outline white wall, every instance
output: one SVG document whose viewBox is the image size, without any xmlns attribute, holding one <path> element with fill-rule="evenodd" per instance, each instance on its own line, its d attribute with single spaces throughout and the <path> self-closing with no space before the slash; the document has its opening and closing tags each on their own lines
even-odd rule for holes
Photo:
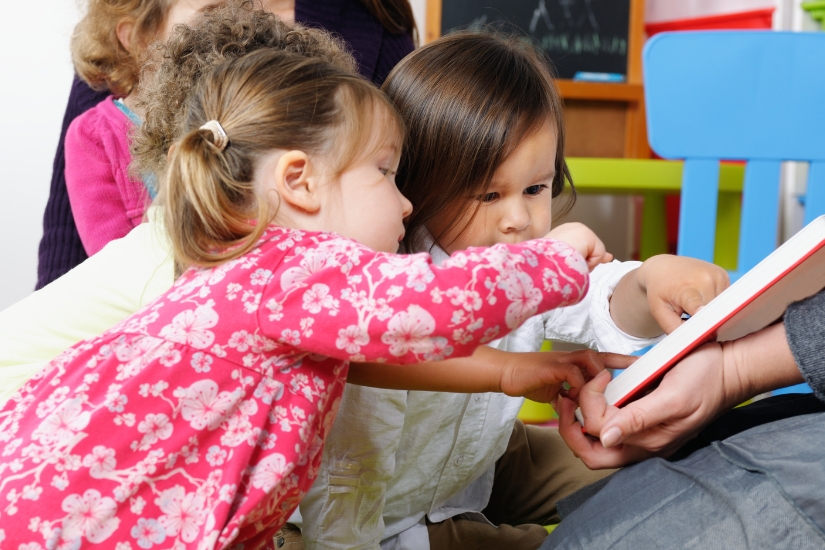
<svg viewBox="0 0 825 550">
<path fill-rule="evenodd" d="M 52 163 L 72 78 L 72 70 L 68 47 L 71 31 L 79 17 L 79 9 L 73 0 L 45 0 L 36 4 L 36 14 L 31 3 L 23 2 L 5 2 L 3 16 L 6 23 L 0 37 L 0 64 L 3 68 L 2 86 L 0 90 L 0 310 L 31 293 L 36 282 L 37 249 L 42 231 L 42 217 L 48 195 Z"/>
<path fill-rule="evenodd" d="M 410 0 L 419 34 L 419 38 L 420 44 L 423 44 L 423 38 L 425 34 L 426 8 L 426 0 Z"/>
</svg>

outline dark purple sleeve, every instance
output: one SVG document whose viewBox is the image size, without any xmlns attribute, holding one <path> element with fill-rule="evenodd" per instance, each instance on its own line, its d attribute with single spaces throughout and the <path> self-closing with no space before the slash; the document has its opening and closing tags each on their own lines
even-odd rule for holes
<svg viewBox="0 0 825 550">
<path fill-rule="evenodd" d="M 50 191 L 43 219 L 43 235 L 39 246 L 38 277 L 36 289 L 41 288 L 84 261 L 87 257 L 76 227 L 69 202 L 64 173 L 65 165 L 64 146 L 66 133 L 69 126 L 76 117 L 99 103 L 108 96 L 108 92 L 96 92 L 75 75 L 64 117 L 60 137 L 54 160 Z"/>
<path fill-rule="evenodd" d="M 414 50 L 414 44 L 411 37 L 406 34 L 391 34 L 384 29 L 383 38 L 377 64 L 372 79 L 375 84 L 380 87 L 388 75 L 398 62 Z"/>
<path fill-rule="evenodd" d="M 412 39 L 406 34 L 390 34 L 359 0 L 329 0 L 321 2 L 316 0 L 296 0 L 295 9 L 295 17 L 297 21 L 306 25 L 327 30 L 337 34 L 346 41 L 358 63 L 360 74 L 380 86 L 395 64 L 414 49 Z"/>
</svg>

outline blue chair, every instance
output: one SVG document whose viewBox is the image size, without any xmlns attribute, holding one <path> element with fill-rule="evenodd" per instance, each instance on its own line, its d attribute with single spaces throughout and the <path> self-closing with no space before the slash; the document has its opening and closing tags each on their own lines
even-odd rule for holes
<svg viewBox="0 0 825 550">
<path fill-rule="evenodd" d="M 739 239 L 737 270 L 731 274 L 732 281 L 754 266 L 776 248 L 778 241 L 780 194 L 780 165 L 782 161 L 805 161 L 810 163 L 805 202 L 805 224 L 825 212 L 825 72 L 825 33 L 804 33 L 761 31 L 701 31 L 662 33 L 650 39 L 643 50 L 643 67 L 649 141 L 654 152 L 667 159 L 684 159 L 677 254 L 713 261 L 720 159 L 746 160 Z"/>
<path fill-rule="evenodd" d="M 746 160 L 737 271 L 731 274 L 733 279 L 748 270 L 775 249 L 778 240 L 780 191 L 780 162 L 789 160 L 810 162 L 805 214 L 805 224 L 825 212 L 825 73 L 825 33 L 804 33 L 761 31 L 701 31 L 658 34 L 646 43 L 643 54 L 643 64 L 649 141 L 654 151 L 664 158 L 685 160 L 682 182 L 679 234 L 677 254 L 713 261 L 720 159 Z"/>
</svg>

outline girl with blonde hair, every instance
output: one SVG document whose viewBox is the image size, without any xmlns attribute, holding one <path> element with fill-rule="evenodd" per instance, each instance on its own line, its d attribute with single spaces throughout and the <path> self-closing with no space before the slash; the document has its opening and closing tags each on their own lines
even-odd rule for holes
<svg viewBox="0 0 825 550">
<path fill-rule="evenodd" d="M 194 12 L 222 4 L 216 0 L 88 0 L 85 17 L 76 28 L 72 49 L 78 75 L 72 85 L 54 161 L 49 197 L 43 219 L 43 235 L 39 248 L 37 289 L 41 288 L 79 264 L 109 240 L 123 235 L 139 222 L 153 188 L 151 176 L 147 176 L 148 187 L 143 183 L 144 173 L 131 177 L 126 167 L 128 163 L 126 134 L 142 113 L 128 97 L 123 104 L 110 104 L 109 96 L 124 98 L 130 94 L 137 80 L 140 54 L 153 40 L 166 38 L 175 24 L 184 21 Z M 329 0 L 322 2 L 307 0 L 259 0 L 255 5 L 276 14 L 287 22 L 294 21 L 304 26 L 334 31 L 358 57 L 357 68 L 362 75 L 379 85 L 397 62 L 413 50 L 416 30 L 408 0 Z M 91 109 L 98 109 L 77 133 L 78 141 L 66 151 L 65 143 L 68 126 Z M 70 202 L 66 181 L 67 160 L 81 168 L 70 168 L 74 199 Z M 87 171 L 103 178 L 102 186 Z M 133 111 L 133 116 L 127 116 L 126 109 Z"/>
</svg>

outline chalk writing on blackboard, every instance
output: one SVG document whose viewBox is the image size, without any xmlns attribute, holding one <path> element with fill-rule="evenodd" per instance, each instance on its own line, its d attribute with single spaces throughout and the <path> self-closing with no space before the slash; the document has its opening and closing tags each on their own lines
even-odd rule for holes
<svg viewBox="0 0 825 550">
<path fill-rule="evenodd" d="M 625 74 L 627 69 L 627 58 L 629 11 L 629 0 L 442 0 L 442 33 L 457 28 L 478 29 L 489 23 L 503 22 L 534 37 L 554 61 L 560 77 L 569 78 L 581 71 Z"/>
<path fill-rule="evenodd" d="M 554 30 L 555 28 L 547 11 L 544 0 L 539 0 L 539 6 L 534 10 L 532 19 L 529 28 L 530 34 L 535 33 L 539 19 L 542 18 L 547 29 L 550 30 Z"/>
</svg>

